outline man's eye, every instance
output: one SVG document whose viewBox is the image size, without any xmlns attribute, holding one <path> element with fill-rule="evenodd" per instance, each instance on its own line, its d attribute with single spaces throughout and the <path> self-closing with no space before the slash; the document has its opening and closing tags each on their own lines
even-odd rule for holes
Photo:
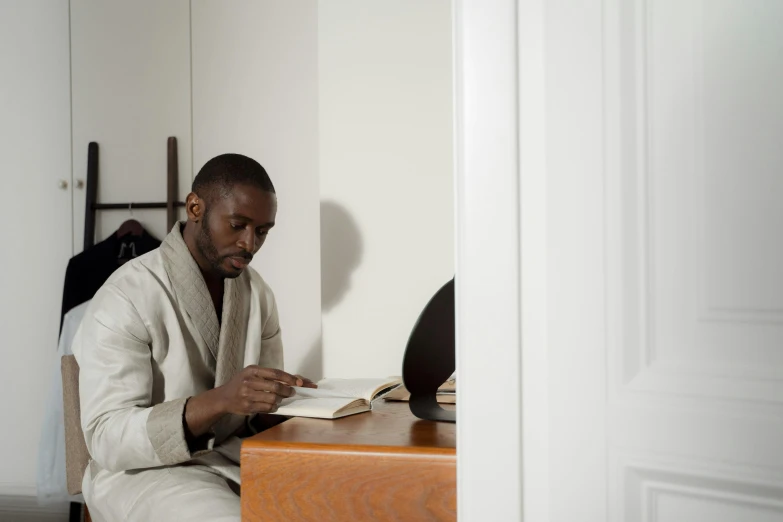
<svg viewBox="0 0 783 522">
<path fill-rule="evenodd" d="M 265 236 L 267 235 L 269 231 L 267 230 L 258 229 L 255 233 L 259 236 Z"/>
<path fill-rule="evenodd" d="M 230 225 L 232 229 L 236 230 L 240 230 L 245 227 L 242 225 L 231 223 Z"/>
</svg>

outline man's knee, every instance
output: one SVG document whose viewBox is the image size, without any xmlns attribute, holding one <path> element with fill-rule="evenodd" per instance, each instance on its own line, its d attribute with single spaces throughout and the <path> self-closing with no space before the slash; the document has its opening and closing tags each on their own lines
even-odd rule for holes
<svg viewBox="0 0 783 522">
<path fill-rule="evenodd" d="M 119 520 L 142 520 L 152 522 L 167 522 L 173 520 L 186 520 L 194 522 L 240 522 L 240 500 L 238 494 L 234 492 L 226 479 L 198 466 L 183 466 L 173 468 L 144 471 L 134 476 L 129 475 L 118 477 L 111 484 L 105 483 L 100 485 L 108 487 L 98 495 L 92 495 L 95 504 L 91 506 L 89 497 L 87 506 L 101 518 L 109 521 L 118 518 L 111 515 L 115 513 L 120 516 Z"/>
</svg>

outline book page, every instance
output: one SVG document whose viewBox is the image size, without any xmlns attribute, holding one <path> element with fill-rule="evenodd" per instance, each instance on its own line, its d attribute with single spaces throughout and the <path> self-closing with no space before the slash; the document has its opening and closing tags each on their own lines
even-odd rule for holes
<svg viewBox="0 0 783 522">
<path fill-rule="evenodd" d="M 321 387 L 321 383 L 319 381 L 319 388 L 293 387 L 296 393 L 291 399 L 318 398 L 351 398 L 355 399 L 359 397 L 355 395 L 350 395 L 339 389 Z"/>
<path fill-rule="evenodd" d="M 323 379 L 317 383 L 320 391 L 333 394 L 334 396 L 362 398 L 369 402 L 373 400 L 377 393 L 389 387 L 394 386 L 400 383 L 400 378 L 371 378 L 349 379 Z"/>
<path fill-rule="evenodd" d="M 370 410 L 368 403 L 362 399 L 348 398 L 330 398 L 326 397 L 314 398 L 295 397 L 297 396 L 282 400 L 278 409 L 274 414 L 297 417 L 306 417 L 330 419 L 336 418 L 342 416 L 345 410 L 349 410 L 353 413 Z"/>
</svg>

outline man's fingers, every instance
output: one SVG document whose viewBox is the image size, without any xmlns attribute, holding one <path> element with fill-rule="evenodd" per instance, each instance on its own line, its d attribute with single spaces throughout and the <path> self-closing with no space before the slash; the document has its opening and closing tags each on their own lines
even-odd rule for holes
<svg viewBox="0 0 783 522">
<path fill-rule="evenodd" d="M 311 380 L 307 378 L 297 374 L 296 376 L 301 382 L 302 383 L 297 385 L 299 386 L 309 388 L 314 388 L 314 389 L 318 388 L 317 384 L 315 383 Z"/>
<path fill-rule="evenodd" d="M 255 366 L 248 367 L 251 375 L 257 379 L 264 379 L 277 381 L 292 386 L 297 386 L 297 377 L 281 370 L 270 368 L 263 368 Z"/>
<path fill-rule="evenodd" d="M 263 413 L 272 413 L 276 412 L 278 408 L 278 404 L 275 402 L 270 403 L 262 402 L 258 402 L 251 405 L 248 411 L 250 414 Z"/>
<path fill-rule="evenodd" d="M 259 413 L 270 413 L 276 411 L 279 405 L 284 398 L 275 394 L 267 392 L 254 392 L 248 396 L 245 402 L 244 408 L 248 414 Z"/>
<path fill-rule="evenodd" d="M 271 404 L 277 402 L 277 396 L 276 394 L 264 391 L 252 391 L 247 393 L 246 397 L 246 401 L 251 404 L 258 403 L 266 403 Z"/>
<path fill-rule="evenodd" d="M 295 395 L 295 390 L 291 387 L 276 381 L 264 380 L 249 380 L 245 382 L 250 389 L 259 392 L 267 392 L 270 394 L 275 394 L 284 397 L 290 397 Z"/>
</svg>

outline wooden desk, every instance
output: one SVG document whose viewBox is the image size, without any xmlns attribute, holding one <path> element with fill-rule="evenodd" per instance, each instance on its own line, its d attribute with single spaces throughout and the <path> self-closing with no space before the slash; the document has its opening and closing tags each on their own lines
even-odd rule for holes
<svg viewBox="0 0 783 522">
<path fill-rule="evenodd" d="M 242 518 L 243 522 L 308 521 L 337 521 L 342 522 L 387 521 L 411 522 L 428 520 L 456 521 L 456 424 L 418 420 L 410 412 L 407 404 L 378 401 L 373 411 L 335 420 L 295 418 L 246 440 L 241 452 Z"/>
</svg>

